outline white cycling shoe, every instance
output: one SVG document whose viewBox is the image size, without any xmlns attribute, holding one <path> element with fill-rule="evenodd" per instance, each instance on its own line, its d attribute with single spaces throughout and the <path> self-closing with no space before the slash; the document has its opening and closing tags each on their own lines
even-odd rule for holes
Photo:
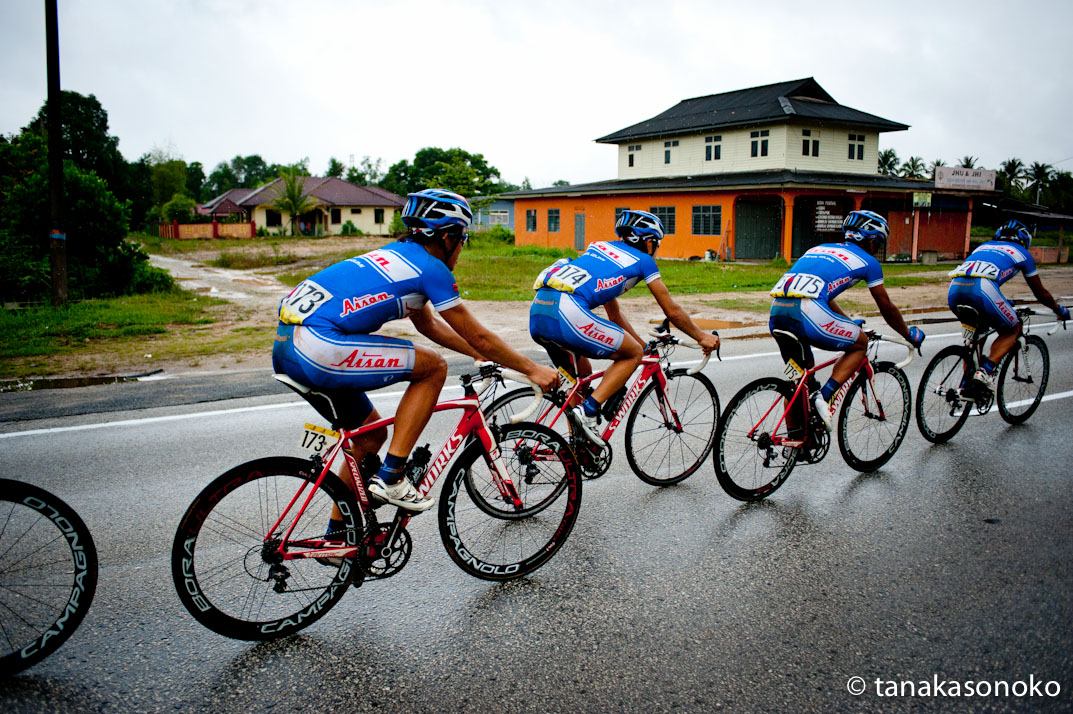
<svg viewBox="0 0 1073 714">
<path fill-rule="evenodd" d="M 419 512 L 425 511 L 432 507 L 435 501 L 432 497 L 420 496 L 408 479 L 404 477 L 401 481 L 395 484 L 388 485 L 378 476 L 372 478 L 368 486 L 369 493 L 375 498 L 385 503 L 399 507 L 408 511 Z"/>
<path fill-rule="evenodd" d="M 813 401 L 817 414 L 823 423 L 827 432 L 832 432 L 834 427 L 833 416 L 830 407 L 819 391 L 814 396 Z"/>
</svg>

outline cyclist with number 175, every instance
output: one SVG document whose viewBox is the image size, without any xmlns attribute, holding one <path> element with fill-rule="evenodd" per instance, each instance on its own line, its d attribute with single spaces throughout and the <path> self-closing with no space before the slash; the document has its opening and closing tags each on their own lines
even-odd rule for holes
<svg viewBox="0 0 1073 714">
<path fill-rule="evenodd" d="M 865 357 L 869 339 L 858 323 L 849 318 L 835 301 L 836 297 L 859 281 L 864 280 L 884 320 L 899 334 L 918 348 L 926 336 L 918 327 L 908 328 L 899 310 L 891 301 L 883 283 L 882 267 L 874 255 L 887 241 L 889 230 L 886 219 L 872 211 L 858 210 L 849 213 L 843 223 L 844 242 L 818 245 L 806 251 L 780 279 L 770 293 L 773 297 L 768 329 L 787 331 L 799 338 L 805 349 L 806 369 L 815 365 L 811 345 L 826 350 L 844 352 L 833 367 L 831 376 L 814 397 L 814 405 L 828 432 L 834 428 L 830 402 L 846 379 L 860 366 Z"/>
<path fill-rule="evenodd" d="M 1011 303 L 1001 292 L 1001 286 L 1018 272 L 1022 272 L 1033 294 L 1039 302 L 1052 310 L 1062 320 L 1069 320 L 1070 309 L 1057 304 L 1050 292 L 1044 287 L 1037 271 L 1034 259 L 1028 251 L 1032 237 L 1026 226 L 1017 220 L 1010 220 L 997 230 L 994 239 L 979 246 L 950 275 L 952 279 L 948 294 L 948 304 L 956 315 L 960 306 L 972 307 L 980 315 L 983 323 L 980 327 L 992 327 L 997 335 L 991 346 L 988 357 L 973 375 L 973 382 L 991 394 L 995 388 L 994 370 L 997 364 L 1012 349 L 1022 332 L 1022 325 Z"/>
<path fill-rule="evenodd" d="M 452 273 L 467 239 L 473 213 L 464 197 L 443 189 L 426 189 L 409 195 L 401 217 L 410 230 L 409 236 L 374 251 L 339 262 L 304 280 L 281 303 L 273 359 L 274 369 L 309 387 L 352 391 L 348 414 L 333 418 L 351 429 L 381 418 L 364 392 L 402 381 L 410 382 L 396 410 L 399 415 L 383 465 L 367 487 L 375 499 L 418 513 L 433 506 L 433 498 L 419 495 L 404 473 L 405 462 L 432 413 L 448 372 L 446 362 L 437 352 L 407 340 L 374 334 L 386 321 L 408 317 L 419 332 L 440 345 L 473 358 L 491 360 L 520 371 L 546 391 L 558 385 L 558 373 L 517 353 L 475 319 L 462 302 Z M 376 453 L 387 438 L 386 427 L 350 442 L 358 465 L 365 453 Z M 340 478 L 350 486 L 352 476 L 345 463 Z M 440 317 L 433 316 L 429 301 Z"/>
</svg>

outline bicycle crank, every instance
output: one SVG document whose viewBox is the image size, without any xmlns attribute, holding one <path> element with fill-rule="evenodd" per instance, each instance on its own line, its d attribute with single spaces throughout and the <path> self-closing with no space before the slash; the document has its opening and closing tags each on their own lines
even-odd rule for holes
<svg viewBox="0 0 1073 714">
<path fill-rule="evenodd" d="M 363 542 L 362 553 L 362 563 L 368 579 L 383 579 L 395 575 L 407 564 L 412 551 L 412 540 L 407 530 L 401 526 L 396 528 L 391 524 L 384 523 L 371 527 Z M 395 536 L 392 542 L 388 542 L 393 530 Z"/>
</svg>

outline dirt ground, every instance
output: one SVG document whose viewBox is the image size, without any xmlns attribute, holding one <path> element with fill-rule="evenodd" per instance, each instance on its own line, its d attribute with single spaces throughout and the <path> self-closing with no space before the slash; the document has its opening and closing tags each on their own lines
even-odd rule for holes
<svg viewBox="0 0 1073 714">
<path fill-rule="evenodd" d="M 303 264 L 292 264 L 276 269 L 236 270 L 215 268 L 199 262 L 217 257 L 219 249 L 175 257 L 153 256 L 152 263 L 169 270 L 184 288 L 229 300 L 233 304 L 219 313 L 217 322 L 203 329 L 208 332 L 232 333 L 237 329 L 275 325 L 276 308 L 281 297 L 291 290 L 274 278 L 274 273 L 300 270 Z M 117 364 L 116 357 L 105 352 L 63 365 L 60 376 L 84 376 L 88 374 L 137 374 L 159 369 L 168 374 L 270 367 L 270 351 L 261 348 L 194 359 L 132 358 Z M 763 293 L 721 293 L 675 296 L 678 301 L 703 327 L 719 329 L 724 339 L 766 336 L 766 311 L 730 310 L 712 306 L 712 302 L 736 297 L 767 301 Z M 465 303 L 478 319 L 517 350 L 535 349 L 528 333 L 528 302 L 469 301 Z M 893 300 L 912 323 L 915 311 L 945 310 L 947 284 L 944 280 L 917 286 L 889 288 Z M 635 296 L 620 300 L 626 315 L 641 333 L 664 317 L 649 293 L 639 286 L 632 291 Z M 322 241 L 297 243 L 286 250 L 299 255 L 353 249 L 356 255 L 378 246 L 383 240 L 371 239 L 326 239 Z M 1057 298 L 1073 298 L 1073 266 L 1045 267 L 1041 273 L 1045 284 Z M 408 338 L 435 347 L 416 332 L 410 322 L 404 320 L 386 324 L 380 333 Z M 1007 284 L 1005 292 L 1011 298 L 1029 300 L 1032 295 L 1023 280 L 1016 279 Z M 843 297 L 862 304 L 872 304 L 866 289 L 858 285 Z"/>
</svg>

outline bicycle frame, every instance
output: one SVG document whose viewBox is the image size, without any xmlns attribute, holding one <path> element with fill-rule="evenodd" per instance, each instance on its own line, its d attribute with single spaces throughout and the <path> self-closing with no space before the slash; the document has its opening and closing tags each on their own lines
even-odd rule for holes
<svg viewBox="0 0 1073 714">
<path fill-rule="evenodd" d="M 359 546 L 329 546 L 332 542 L 325 539 L 290 541 L 291 534 L 341 451 L 350 469 L 353 488 L 361 508 L 365 511 L 371 507 L 371 501 L 362 479 L 356 458 L 344 446 L 349 439 L 395 423 L 397 416 L 390 416 L 355 429 L 336 432 L 338 438 L 321 459 L 323 464 L 316 482 L 304 482 L 282 512 L 265 537 L 266 546 L 274 540 L 272 535 L 277 533 L 305 491 L 309 491 L 275 549 L 283 560 L 335 557 L 346 558 L 355 556 Z M 452 435 L 448 437 L 416 487 L 420 495 L 426 495 L 455 455 L 471 435 L 479 439 L 490 458 L 493 480 L 503 497 L 516 507 L 522 507 L 522 501 L 514 484 L 506 475 L 507 471 L 499 449 L 482 412 L 478 393 L 468 393 L 460 398 L 436 403 L 432 413 L 460 409 L 463 413 Z M 413 515 L 398 508 L 394 527 L 404 527 Z"/>
</svg>

